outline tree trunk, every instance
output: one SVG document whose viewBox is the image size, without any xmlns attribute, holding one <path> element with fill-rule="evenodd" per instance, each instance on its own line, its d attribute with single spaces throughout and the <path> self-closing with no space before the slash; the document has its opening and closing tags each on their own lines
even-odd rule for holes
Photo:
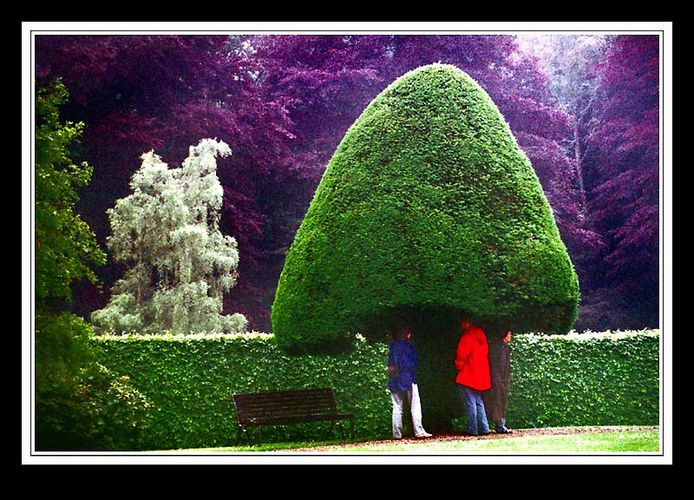
<svg viewBox="0 0 694 500">
<path fill-rule="evenodd" d="M 584 218 L 587 217 L 588 213 L 587 199 L 584 182 L 583 169 L 582 165 L 581 138 L 578 114 L 574 119 L 574 155 L 576 163 L 576 169 L 577 179 L 581 204 L 581 212 Z"/>
<path fill-rule="evenodd" d="M 457 343 L 460 336 L 455 319 L 449 321 L 443 316 L 428 311 L 422 314 L 421 324 L 415 324 L 414 342 L 416 346 L 419 365 L 416 375 L 420 393 L 423 415 L 423 425 L 426 430 L 435 434 L 441 434 L 453 432 L 455 428 L 454 422 L 463 419 L 464 411 L 459 392 L 459 387 L 455 382 L 457 372 L 454 365 L 454 361 Z"/>
<path fill-rule="evenodd" d="M 422 404 L 424 428 L 436 434 L 459 431 L 464 428 L 465 412 L 460 396 L 460 387 L 455 381 L 457 373 L 454 364 L 456 349 L 460 336 L 457 316 L 426 311 L 419 314 L 419 322 L 412 321 L 419 365 L 417 372 L 417 378 Z M 488 418 L 493 423 L 505 417 L 506 406 L 510 383 L 510 347 L 501 339 L 507 329 L 489 324 L 485 330 L 488 339 L 490 368 L 493 388 L 482 393 Z"/>
</svg>

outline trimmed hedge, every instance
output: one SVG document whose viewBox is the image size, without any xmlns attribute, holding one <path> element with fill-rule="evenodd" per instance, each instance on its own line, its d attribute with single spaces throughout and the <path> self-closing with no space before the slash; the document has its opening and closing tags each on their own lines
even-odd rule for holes
<svg viewBox="0 0 694 500">
<path fill-rule="evenodd" d="M 102 363 L 115 372 L 129 376 L 132 383 L 152 404 L 148 426 L 141 442 L 132 443 L 131 449 L 169 449 L 226 446 L 233 444 L 237 428 L 230 393 L 329 386 L 335 388 L 339 409 L 355 412 L 355 431 L 359 438 L 384 438 L 390 435 L 391 404 L 384 370 L 387 358 L 387 345 L 358 338 L 352 352 L 328 356 L 289 356 L 279 349 L 272 334 L 245 335 L 96 337 L 103 353 Z M 557 336 L 515 335 L 512 345 L 512 380 L 507 414 L 509 426 L 517 428 L 543 426 L 640 424 L 653 425 L 659 422 L 658 375 L 658 331 Z M 420 383 L 425 426 L 436 419 L 437 405 L 444 400 L 456 407 L 451 412 L 462 419 L 464 412 L 459 400 L 439 397 L 441 392 L 457 393 L 453 378 L 448 387 L 427 387 L 425 378 Z M 329 424 L 312 424 L 268 427 L 263 433 L 265 442 L 304 439 L 321 439 Z"/>
<path fill-rule="evenodd" d="M 433 307 L 446 309 L 452 317 L 465 316 L 481 324 L 498 323 L 519 332 L 568 333 L 576 318 L 579 293 L 577 277 L 538 179 L 528 158 L 519 148 L 508 125 L 487 93 L 469 76 L 454 66 L 435 64 L 416 69 L 399 78 L 374 99 L 348 131 L 331 160 L 285 260 L 272 309 L 272 325 L 279 344 L 289 351 L 313 352 L 350 343 L 350 332 L 359 332 L 374 338 L 381 334 L 385 324 Z"/>
<path fill-rule="evenodd" d="M 518 335 L 513 341 L 511 382 L 507 419 L 510 426 L 525 427 L 542 427 L 564 425 L 657 425 L 659 421 L 659 332 L 655 331 L 571 334 L 546 338 L 535 335 Z"/>
<path fill-rule="evenodd" d="M 339 410 L 355 412 L 355 433 L 362 437 L 386 436 L 390 428 L 390 400 L 386 386 L 383 366 L 387 357 L 387 345 L 371 345 L 359 339 L 351 352 L 334 356 L 305 355 L 299 358 L 289 356 L 279 349 L 272 335 L 255 333 L 241 335 L 139 336 L 113 336 L 97 338 L 105 353 L 103 363 L 117 372 L 129 375 L 134 386 L 147 395 L 153 406 L 147 432 L 142 441 L 132 447 L 146 449 L 166 449 L 229 446 L 235 442 L 237 428 L 231 393 L 236 392 L 250 392 L 319 387 L 334 387 Z M 319 437 L 329 429 L 329 423 L 269 427 L 263 430 L 263 440 L 267 442 Z"/>
</svg>

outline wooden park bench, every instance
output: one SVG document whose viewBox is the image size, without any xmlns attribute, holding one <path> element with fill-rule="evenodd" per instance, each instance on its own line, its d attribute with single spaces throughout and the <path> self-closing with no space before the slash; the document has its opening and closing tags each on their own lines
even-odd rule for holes
<svg viewBox="0 0 694 500">
<path fill-rule="evenodd" d="M 266 425 L 288 424 L 321 421 L 330 421 L 331 425 L 327 435 L 331 434 L 337 420 L 350 420 L 351 437 L 354 437 L 353 413 L 338 413 L 334 391 L 330 388 L 311 389 L 250 393 L 234 393 L 232 396 L 236 412 L 238 426 L 237 443 L 239 442 L 242 433 L 253 427 L 257 428 L 256 441 L 260 445 L 262 434 L 262 427 Z M 340 425 L 341 436 L 344 441 L 344 428 Z"/>
</svg>

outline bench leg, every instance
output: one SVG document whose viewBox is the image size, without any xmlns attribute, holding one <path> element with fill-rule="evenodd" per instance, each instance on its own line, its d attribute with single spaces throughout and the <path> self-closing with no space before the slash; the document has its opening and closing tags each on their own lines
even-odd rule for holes
<svg viewBox="0 0 694 500">
<path fill-rule="evenodd" d="M 343 442 L 346 442 L 346 437 L 345 428 L 348 424 L 344 420 L 340 421 L 339 426 L 340 436 Z M 349 419 L 350 423 L 350 436 L 353 441 L 354 439 L 354 424 L 352 419 Z M 333 420 L 333 424 L 335 423 Z"/>
<path fill-rule="evenodd" d="M 248 445 L 252 447 L 254 443 L 251 440 L 251 435 L 250 430 L 244 427 L 240 426 L 239 426 L 237 430 L 237 435 L 235 445 L 237 446 L 240 444 L 241 440 L 241 435 L 244 434 L 248 441 Z"/>
<path fill-rule="evenodd" d="M 326 434 L 326 440 L 330 438 L 332 435 L 333 430 L 335 425 L 335 421 L 333 420 L 332 420 L 329 428 Z"/>
</svg>

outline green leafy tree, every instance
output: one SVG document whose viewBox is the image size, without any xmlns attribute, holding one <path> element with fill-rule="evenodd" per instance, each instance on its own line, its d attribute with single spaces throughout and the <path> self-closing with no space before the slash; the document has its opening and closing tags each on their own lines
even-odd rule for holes
<svg viewBox="0 0 694 500">
<path fill-rule="evenodd" d="M 231 154 L 230 148 L 223 142 L 205 138 L 196 146 L 190 148 L 190 154 L 179 169 L 171 169 L 153 152 L 144 154 L 141 168 L 132 176 L 131 184 L 132 194 L 116 202 L 116 206 L 109 211 L 112 233 L 107 242 L 115 261 L 124 263 L 127 267 L 126 275 L 116 283 L 109 304 L 103 309 L 92 313 L 92 322 L 101 329 L 115 332 L 160 333 L 164 331 L 180 334 L 207 332 L 237 332 L 246 329 L 246 320 L 242 314 L 222 315 L 224 293 L 229 291 L 236 282 L 236 270 L 239 259 L 235 238 L 220 234 L 219 215 L 222 204 L 223 190 L 216 174 L 216 156 Z"/>
<path fill-rule="evenodd" d="M 76 166 L 70 159 L 69 148 L 77 144 L 84 127 L 82 123 L 61 123 L 58 110 L 69 95 L 61 82 L 57 81 L 53 86 L 38 90 L 36 95 L 35 202 L 35 303 L 36 307 L 35 354 L 35 425 L 36 449 L 41 450 L 125 449 L 134 447 L 145 424 L 149 404 L 144 396 L 130 385 L 128 377 L 118 376 L 96 361 L 97 351 L 91 341 L 92 333 L 88 323 L 73 314 L 59 311 L 71 300 L 70 284 L 80 279 L 96 280 L 91 266 L 105 263 L 105 256 L 88 225 L 73 210 L 78 199 L 77 190 L 89 182 L 93 170 L 85 163 Z"/>
<path fill-rule="evenodd" d="M 91 327 L 81 318 L 69 313 L 36 315 L 36 410 L 35 433 L 37 450 L 127 450 L 140 448 L 139 439 L 146 428 L 151 405 L 146 397 L 132 385 L 128 376 L 118 375 L 97 361 L 100 349 L 93 344 Z"/>
<path fill-rule="evenodd" d="M 497 324 L 520 331 L 567 332 L 576 320 L 579 293 L 577 277 L 540 184 L 529 160 L 518 146 L 506 122 L 486 92 L 466 74 L 454 66 L 437 64 L 421 67 L 402 76 L 376 97 L 347 132 L 330 162 L 286 258 L 272 309 L 273 331 L 284 348 L 310 351 L 348 343 L 352 333 L 380 334 L 385 323 L 404 319 L 404 314 L 422 319 L 426 311 L 443 310 L 452 318 L 463 316 L 484 324 Z"/>
<path fill-rule="evenodd" d="M 93 170 L 87 163 L 75 164 L 69 159 L 69 148 L 77 143 L 84 128 L 84 123 L 60 123 L 59 108 L 69 98 L 63 82 L 57 81 L 54 86 L 38 90 L 36 100 L 35 167 L 35 237 L 36 255 L 35 268 L 36 308 L 56 307 L 56 301 L 71 299 L 70 283 L 85 278 L 93 282 L 96 278 L 90 266 L 105 264 L 105 253 L 100 249 L 90 228 L 74 211 L 74 205 L 78 200 L 77 189 L 88 184 Z"/>
</svg>

